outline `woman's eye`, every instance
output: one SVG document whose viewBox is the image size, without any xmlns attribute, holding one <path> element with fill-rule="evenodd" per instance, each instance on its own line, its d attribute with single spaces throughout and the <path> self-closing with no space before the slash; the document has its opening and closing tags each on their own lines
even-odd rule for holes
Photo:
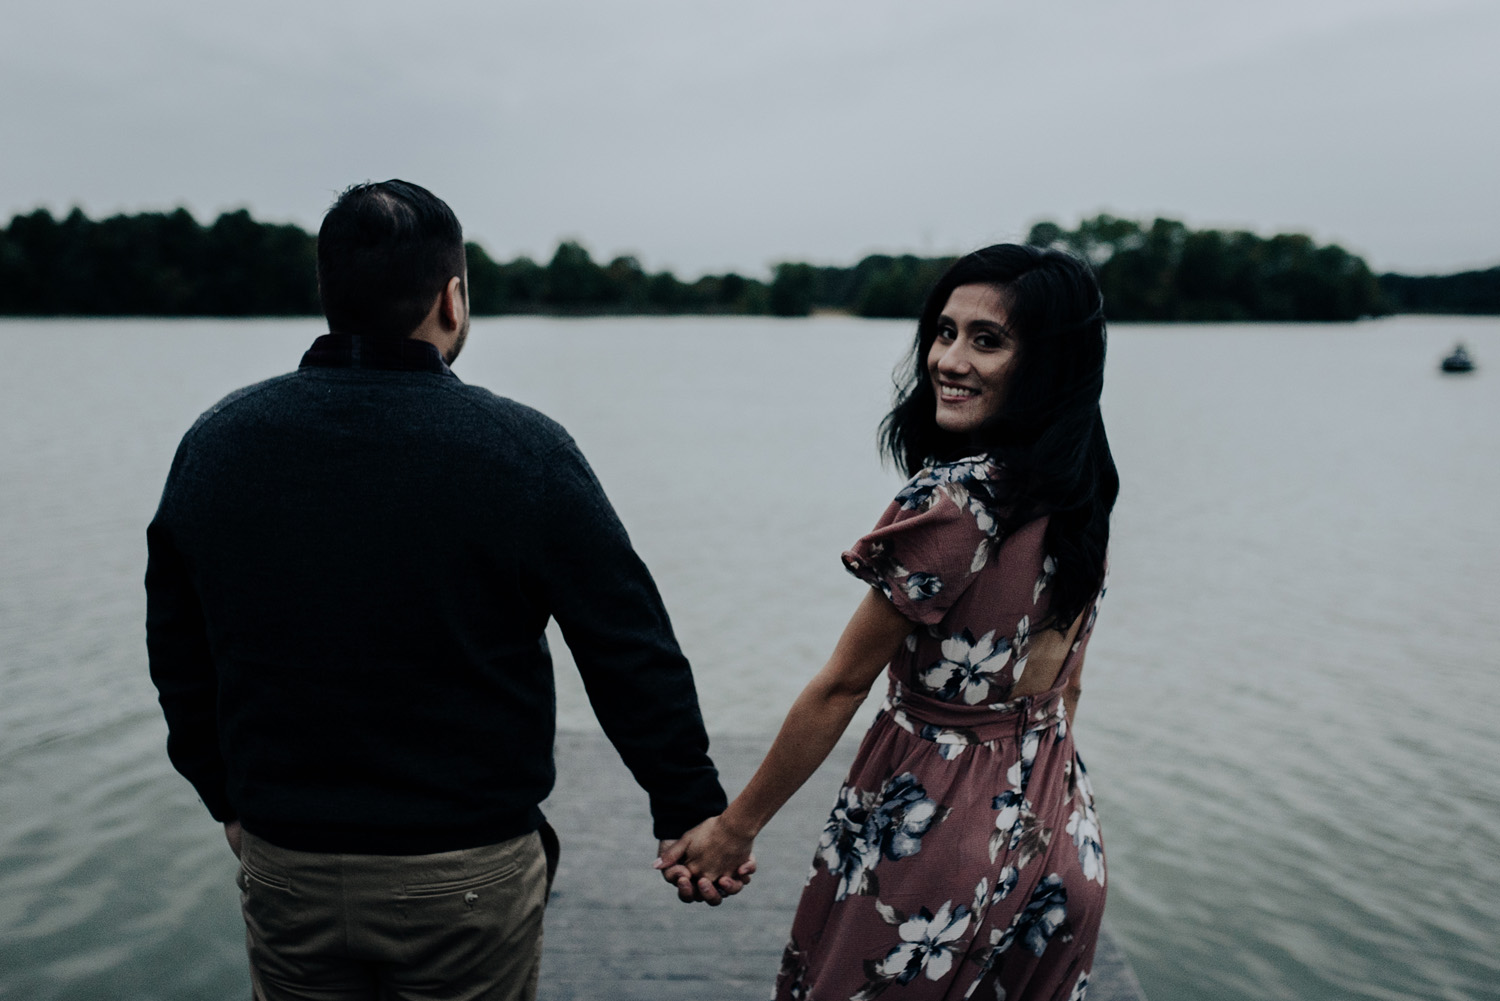
<svg viewBox="0 0 1500 1001">
<path fill-rule="evenodd" d="M 950 341 L 955 338 L 956 332 L 954 328 L 946 326 L 940 326 L 937 330 L 936 335 L 938 339 L 945 341 Z"/>
<path fill-rule="evenodd" d="M 998 335 L 985 333 L 977 335 L 973 340 L 977 347 L 988 349 L 997 349 L 1001 347 L 1003 342 Z"/>
</svg>

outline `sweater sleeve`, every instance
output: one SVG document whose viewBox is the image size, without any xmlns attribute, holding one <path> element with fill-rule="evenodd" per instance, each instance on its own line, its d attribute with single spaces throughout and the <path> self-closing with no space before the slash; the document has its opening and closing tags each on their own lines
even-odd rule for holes
<svg viewBox="0 0 1500 1001">
<path fill-rule="evenodd" d="M 546 457 L 538 515 L 541 546 L 538 572 L 544 583 L 549 606 L 573 655 L 596 716 L 627 767 L 649 795 L 656 838 L 675 838 L 701 821 L 722 812 L 728 803 L 711 759 L 690 668 L 677 643 L 657 588 L 582 454 L 570 439 Z"/>
<path fill-rule="evenodd" d="M 146 629 L 150 676 L 157 689 L 168 728 L 167 750 L 174 767 L 193 785 L 213 818 L 223 823 L 236 818 L 236 812 L 226 793 L 227 771 L 218 743 L 217 706 L 218 683 L 210 652 L 203 612 L 185 561 L 173 539 L 168 516 L 174 481 L 170 475 L 160 506 L 147 531 L 148 561 L 145 580 L 147 596 Z"/>
</svg>

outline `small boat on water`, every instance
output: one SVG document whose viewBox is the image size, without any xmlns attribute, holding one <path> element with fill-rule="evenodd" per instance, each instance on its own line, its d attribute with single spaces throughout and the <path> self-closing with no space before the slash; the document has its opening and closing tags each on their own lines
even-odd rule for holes
<svg viewBox="0 0 1500 1001">
<path fill-rule="evenodd" d="M 1464 345 L 1460 343 L 1455 348 L 1453 352 L 1442 360 L 1440 367 L 1443 373 L 1465 373 L 1472 372 L 1475 366 Z"/>
</svg>

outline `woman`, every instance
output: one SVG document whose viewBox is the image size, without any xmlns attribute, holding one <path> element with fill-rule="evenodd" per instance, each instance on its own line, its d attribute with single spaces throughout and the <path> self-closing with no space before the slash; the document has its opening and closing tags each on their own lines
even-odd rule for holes
<svg viewBox="0 0 1500 1001">
<path fill-rule="evenodd" d="M 898 984 L 900 998 L 1080 999 L 1084 996 L 1104 902 L 1105 871 L 1100 832 L 1086 773 L 1074 750 L 1071 728 L 1084 652 L 1103 591 L 1108 520 L 1119 486 L 1098 406 L 1106 351 L 1100 291 L 1087 265 L 1056 250 L 1000 244 L 956 261 L 931 292 L 921 315 L 909 370 L 883 427 L 884 449 L 912 476 L 875 528 L 842 557 L 850 571 L 871 585 L 827 664 L 798 697 L 758 773 L 724 813 L 684 834 L 656 863 L 685 897 L 695 892 L 712 902 L 747 871 L 754 836 L 827 756 L 882 669 L 889 665 L 889 697 L 862 744 L 821 838 L 776 985 L 779 998 L 870 999 Z"/>
</svg>

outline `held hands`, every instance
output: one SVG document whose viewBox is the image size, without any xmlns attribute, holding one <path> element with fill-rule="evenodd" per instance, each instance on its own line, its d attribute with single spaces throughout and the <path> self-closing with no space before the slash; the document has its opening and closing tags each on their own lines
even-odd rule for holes
<svg viewBox="0 0 1500 1001">
<path fill-rule="evenodd" d="M 754 838 L 734 831 L 722 822 L 722 817 L 713 817 L 694 827 L 677 840 L 661 842 L 659 856 L 653 864 L 667 882 L 676 886 L 679 898 L 684 902 L 702 901 L 717 907 L 724 898 L 736 894 L 749 882 L 757 867 L 752 852 Z"/>
</svg>

